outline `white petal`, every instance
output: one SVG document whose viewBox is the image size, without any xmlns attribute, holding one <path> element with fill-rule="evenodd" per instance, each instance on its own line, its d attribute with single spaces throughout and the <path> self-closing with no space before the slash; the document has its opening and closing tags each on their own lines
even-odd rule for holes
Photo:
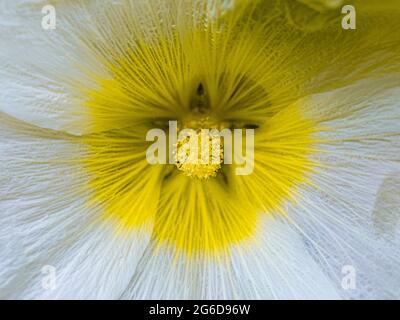
<svg viewBox="0 0 400 320">
<path fill-rule="evenodd" d="M 86 98 L 82 92 L 81 88 L 93 88 L 94 82 L 87 74 L 88 70 L 98 75 L 106 74 L 102 67 L 79 41 L 77 37 L 80 26 L 72 21 L 85 21 L 85 12 L 69 4 L 56 3 L 57 22 L 55 30 L 46 30 L 41 27 L 41 20 L 46 15 L 41 13 L 42 7 L 48 3 L 43 2 L 13 1 L 5 1 L 0 6 L 0 27 L 2 31 L 0 35 L 0 85 L 2 89 L 0 93 L 0 110 L 20 119 L 44 128 L 49 128 L 77 134 L 84 132 L 84 124 L 87 113 L 84 106 Z"/>
<path fill-rule="evenodd" d="M 128 235 L 121 236 L 116 235 L 114 226 L 105 224 L 101 226 L 96 226 L 89 228 L 84 228 L 83 235 L 70 246 L 44 261 L 46 265 L 54 266 L 55 274 L 55 284 L 54 289 L 43 288 L 43 282 L 48 275 L 46 268 L 39 274 L 30 282 L 26 290 L 22 292 L 21 297 L 31 299 L 118 299 L 124 291 L 129 283 L 150 237 L 149 233 L 143 230 L 131 230 Z"/>
<path fill-rule="evenodd" d="M 400 216 L 399 212 L 400 208 L 400 171 L 398 172 L 394 172 L 386 177 L 378 190 L 377 196 L 372 216 L 376 230 L 377 230 L 378 234 L 387 234 L 392 237 L 397 238 L 397 243 L 400 243 L 400 228 L 399 226 Z"/>
<path fill-rule="evenodd" d="M 360 298 L 398 298 L 400 294 L 400 244 L 398 235 L 400 226 L 394 226 L 390 236 L 376 227 L 377 216 L 384 215 L 378 195 L 389 178 L 400 171 L 400 131 L 399 127 L 400 115 L 400 89 L 393 88 L 393 79 L 386 78 L 377 80 L 365 80 L 351 87 L 311 97 L 301 102 L 313 118 L 321 122 L 321 126 L 331 128 L 319 136 L 328 140 L 319 146 L 322 150 L 317 158 L 324 166 L 312 176 L 312 186 L 306 186 L 300 189 L 301 199 L 299 203 L 288 208 L 293 224 L 301 231 L 315 257 L 336 282 L 343 278 L 343 266 L 352 265 L 357 273 L 356 288 L 352 290 L 341 289 L 340 293 L 343 297 Z M 392 201 L 389 205 L 392 215 L 398 215 L 400 211 L 399 203 Z M 387 200 L 398 198 L 398 192 L 388 197 L 388 192 L 397 192 L 393 186 L 385 191 Z M 323 105 L 327 106 L 323 110 L 318 107 Z"/>
<path fill-rule="evenodd" d="M 146 252 L 128 289 L 122 298 L 145 299 L 313 299 L 333 299 L 339 297 L 336 291 L 336 287 L 322 271 L 321 267 L 315 262 L 305 246 L 303 240 L 289 224 L 269 216 L 264 216 L 260 222 L 258 235 L 253 240 L 233 247 L 231 256 L 223 258 L 208 260 L 204 258 L 190 258 L 180 255 L 177 259 L 172 248 L 149 248 Z"/>
<path fill-rule="evenodd" d="M 86 175 L 74 159 L 78 159 L 84 149 L 76 142 L 74 137 L 29 125 L 0 113 L 0 158 L 0 297 L 5 298 L 118 298 L 127 286 L 150 236 L 150 232 L 135 229 L 128 235 L 118 234 L 111 221 L 98 222 L 103 208 L 87 207 L 88 195 L 83 192 Z M 55 288 L 42 286 L 48 277 L 46 266 L 54 266 L 56 273 Z"/>
</svg>

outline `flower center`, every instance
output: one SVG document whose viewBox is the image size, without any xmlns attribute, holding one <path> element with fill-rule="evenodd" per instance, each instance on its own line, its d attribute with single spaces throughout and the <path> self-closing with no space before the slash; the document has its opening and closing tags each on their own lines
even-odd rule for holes
<svg viewBox="0 0 400 320">
<path fill-rule="evenodd" d="M 223 159 L 223 147 L 221 146 L 220 137 L 218 134 L 214 133 L 208 129 L 189 130 L 184 137 L 179 138 L 176 146 L 175 159 L 177 168 L 184 173 L 184 175 L 200 179 L 207 179 L 211 177 L 215 177 L 220 169 Z"/>
<path fill-rule="evenodd" d="M 287 90 L 270 80 L 264 54 L 258 54 L 265 46 L 257 41 L 260 37 L 252 33 L 250 37 L 230 38 L 236 32 L 214 33 L 214 28 L 206 28 L 207 33 L 197 30 L 177 33 L 172 39 L 163 36 L 158 44 L 148 44 L 143 40 L 119 57 L 117 52 L 109 64 L 111 78 L 95 78 L 99 85 L 89 90 L 87 103 L 89 120 L 86 124 L 94 134 L 84 136 L 84 142 L 87 146 L 87 156 L 83 157 L 82 163 L 90 179 L 87 185 L 90 204 L 104 206 L 104 213 L 101 218 L 116 224 L 116 233 L 146 228 L 157 244 L 176 246 L 178 252 L 198 258 L 199 254 L 230 253 L 233 244 L 241 243 L 257 232 L 260 212 L 273 213 L 285 213 L 286 202 L 298 196 L 297 186 L 308 181 L 306 176 L 315 165 L 309 157 L 314 151 L 316 124 L 305 116 L 301 104 L 294 103 L 286 106 L 286 101 L 297 99 L 297 95 L 279 98 Z M 170 166 L 149 165 L 146 156 L 147 144 L 144 139 L 149 129 L 154 128 L 153 121 L 159 119 L 165 127 L 165 119 L 178 120 L 177 135 L 173 143 L 178 163 L 172 172 Z M 242 142 L 237 148 L 228 145 L 228 141 L 235 143 L 235 129 L 247 129 L 247 125 L 260 123 L 254 142 L 254 155 L 247 158 L 255 160 L 252 175 L 240 176 L 235 173 L 242 163 L 221 160 L 237 154 L 247 155 L 247 140 L 241 136 L 236 140 Z M 193 134 L 186 136 L 178 134 L 185 128 L 191 128 Z M 219 139 L 214 138 L 215 128 L 219 130 Z M 228 128 L 232 135 L 221 133 Z M 201 131 L 208 128 L 209 132 Z"/>
</svg>

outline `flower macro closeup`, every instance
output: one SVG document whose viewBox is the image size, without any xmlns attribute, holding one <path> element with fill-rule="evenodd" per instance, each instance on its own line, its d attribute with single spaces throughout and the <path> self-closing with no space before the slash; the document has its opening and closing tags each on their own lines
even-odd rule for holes
<svg viewBox="0 0 400 320">
<path fill-rule="evenodd" d="M 349 5 L 340 0 L 70 0 L 61 1 L 3 0 L 0 7 L 0 299 L 400 299 L 400 17 L 400 3 L 396 0 L 355 0 Z M 207 162 L 188 161 L 189 150 Z M 184 129 L 191 129 L 192 137 L 177 135 Z M 166 134 L 154 138 L 155 129 Z"/>
</svg>

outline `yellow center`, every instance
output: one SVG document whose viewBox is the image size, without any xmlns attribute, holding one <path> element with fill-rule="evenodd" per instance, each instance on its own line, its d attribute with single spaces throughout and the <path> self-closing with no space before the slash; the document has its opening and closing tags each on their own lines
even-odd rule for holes
<svg viewBox="0 0 400 320">
<path fill-rule="evenodd" d="M 287 90 L 286 81 L 278 82 L 265 58 L 263 44 L 257 41 L 253 31 L 228 25 L 205 28 L 202 24 L 195 28 L 191 21 L 185 32 L 162 36 L 156 41 L 138 40 L 121 55 L 114 53 L 112 61 L 105 63 L 111 77 L 98 76 L 96 87 L 86 90 L 89 121 L 85 125 L 94 133 L 83 137 L 88 151 L 83 163 L 91 179 L 88 185 L 94 205 L 104 204 L 104 219 L 114 222 L 118 231 L 128 232 L 136 228 L 146 228 L 158 244 L 168 244 L 189 255 L 227 251 L 235 244 L 241 243 L 257 233 L 260 214 L 285 214 L 284 203 L 295 198 L 297 185 L 308 182 L 306 176 L 316 164 L 308 157 L 314 152 L 316 124 L 305 116 L 301 105 L 292 102 L 297 99 L 297 92 Z M 237 163 L 222 165 L 223 151 L 212 155 L 212 135 L 205 135 L 206 147 L 202 148 L 200 128 L 213 128 L 212 123 L 199 123 L 205 108 L 217 122 L 235 123 L 242 122 L 239 129 L 255 123 L 261 123 L 255 130 L 254 153 L 254 171 L 248 176 L 235 175 Z M 176 157 L 179 162 L 174 166 L 158 164 L 150 165 L 146 159 L 146 131 L 157 127 L 155 120 L 162 122 L 177 119 L 196 132 L 193 139 L 183 138 L 177 140 Z M 199 157 L 209 161 L 196 163 L 187 161 L 188 148 L 198 152 Z M 195 126 L 187 122 L 187 116 L 196 112 Z M 236 37 L 237 31 L 244 36 Z"/>
<path fill-rule="evenodd" d="M 220 170 L 223 159 L 223 148 L 220 142 L 220 137 L 216 134 L 211 134 L 208 130 L 206 131 L 199 130 L 195 133 L 178 140 L 175 157 L 176 163 L 176 167 L 187 176 L 201 179 L 205 179 L 216 176 L 218 171 Z"/>
</svg>

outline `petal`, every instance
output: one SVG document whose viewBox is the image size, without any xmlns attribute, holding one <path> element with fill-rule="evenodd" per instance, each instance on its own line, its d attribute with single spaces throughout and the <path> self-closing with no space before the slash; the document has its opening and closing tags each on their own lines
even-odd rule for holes
<svg viewBox="0 0 400 320">
<path fill-rule="evenodd" d="M 97 205 L 88 206 L 90 194 L 85 191 L 88 177 L 78 159 L 85 154 L 86 148 L 76 137 L 46 129 L 35 127 L 0 113 L 1 158 L 0 165 L 0 225 L 0 271 L 1 297 L 9 298 L 118 298 L 127 285 L 150 238 L 149 225 L 133 230 L 128 234 L 117 233 L 117 228 L 111 220 L 104 220 L 104 207 Z M 54 290 L 41 286 L 47 277 L 46 266 L 54 267 L 56 274 Z"/>
<path fill-rule="evenodd" d="M 177 256 L 172 247 L 165 247 L 149 246 L 128 289 L 121 298 L 128 299 L 333 299 L 339 297 L 333 284 L 308 252 L 301 237 L 292 229 L 288 223 L 265 215 L 259 223 L 259 229 L 256 236 L 253 240 L 232 246 L 232 255 L 220 258 L 200 257 L 194 258 L 183 255 Z"/>
<path fill-rule="evenodd" d="M 21 293 L 19 297 L 26 299 L 119 299 L 129 283 L 140 260 L 150 238 L 150 234 L 145 228 L 134 230 L 124 236 L 116 235 L 114 225 L 105 224 L 101 226 L 97 225 L 93 227 L 81 228 L 81 236 L 66 248 L 62 247 L 58 253 L 40 262 L 55 269 L 55 284 L 54 289 L 43 288 L 43 282 L 48 274 L 43 274 L 45 269 L 37 269 L 36 274 Z M 38 267 L 43 268 L 43 264 Z"/>
<path fill-rule="evenodd" d="M 80 160 L 89 176 L 89 181 L 85 189 L 92 191 L 91 204 L 102 203 L 105 207 L 105 213 L 104 218 L 113 221 L 117 221 L 119 231 L 123 232 L 152 222 L 159 205 L 159 199 L 164 177 L 168 172 L 167 166 L 162 164 L 149 165 L 146 149 L 151 143 L 146 141 L 146 132 L 150 127 L 146 124 L 138 124 L 132 123 L 131 127 L 84 136 L 80 139 L 87 147 L 87 152 Z"/>
<path fill-rule="evenodd" d="M 399 105 L 400 92 L 398 88 L 398 75 L 377 80 L 367 79 L 349 87 L 310 97 L 300 102 L 311 117 L 319 121 L 326 130 L 319 135 L 325 141 L 318 147 L 322 150 L 317 159 L 321 166 L 313 176 L 309 185 L 301 188 L 299 192 L 301 196 L 298 205 L 292 205 L 288 208 L 289 216 L 296 227 L 303 235 L 316 259 L 322 263 L 326 271 L 333 279 L 343 279 L 343 267 L 347 265 L 354 267 L 357 277 L 356 288 L 352 290 L 341 289 L 340 293 L 343 297 L 360 298 L 397 298 L 400 293 L 399 289 L 400 255 L 398 243 L 399 226 L 393 225 L 391 234 L 381 232 L 378 220 L 389 213 L 398 214 L 400 209 L 396 201 L 389 200 L 396 198 L 396 190 L 391 187 L 386 189 L 389 178 L 399 172 L 400 148 L 400 132 L 398 124 L 400 120 Z M 382 207 L 381 198 L 384 194 L 390 211 Z"/>
<path fill-rule="evenodd" d="M 269 101 L 273 108 L 281 108 L 298 99 L 307 95 L 327 91 L 345 86 L 367 77 L 377 77 L 400 70 L 400 35 L 392 31 L 400 28 L 400 10 L 394 6 L 392 1 L 381 1 L 381 6 L 374 0 L 375 6 L 364 1 L 356 2 L 357 30 L 343 30 L 341 24 L 342 15 L 339 7 L 333 10 L 333 15 L 325 19 L 325 13 L 317 11 L 297 1 L 288 0 L 272 2 L 261 1 L 256 5 L 252 4 L 246 14 L 253 14 L 256 23 L 252 22 L 257 27 L 264 26 L 263 37 L 256 38 L 263 48 L 268 73 L 260 63 L 263 76 L 258 80 L 269 94 Z M 302 26 L 286 16 L 295 14 L 306 23 L 311 23 L 310 29 Z M 332 11 L 328 11 L 328 15 L 332 15 Z M 317 26 L 313 24 L 314 19 Z"/>
<path fill-rule="evenodd" d="M 400 216 L 399 214 L 400 202 L 400 198 L 398 195 L 400 188 L 400 173 L 399 171 L 393 172 L 389 175 L 385 177 L 381 185 L 378 190 L 374 208 L 372 216 L 374 223 L 375 228 L 378 234 L 387 234 L 392 237 L 396 237 L 399 230 L 400 232 L 399 223 Z"/>
<path fill-rule="evenodd" d="M 196 256 L 203 253 L 208 254 L 215 252 L 228 250 L 231 243 L 237 243 L 252 235 L 257 223 L 256 211 L 252 208 L 250 203 L 234 190 L 228 186 L 222 177 L 205 181 L 186 176 L 175 170 L 163 183 L 159 206 L 153 231 L 153 239 L 160 244 L 171 244 L 189 255 Z"/>
<path fill-rule="evenodd" d="M 56 30 L 46 30 L 41 27 L 42 18 L 46 16 L 40 12 L 48 3 L 44 1 L 21 1 L 17 3 L 13 1 L 6 1 L 1 4 L 0 25 L 2 31 L 0 37 L 0 85 L 2 89 L 0 96 L 0 111 L 8 113 L 14 117 L 44 128 L 65 131 L 70 133 L 79 134 L 85 131 L 84 123 L 88 121 L 84 105 L 87 98 L 81 88 L 92 88 L 96 83 L 89 73 L 106 75 L 106 72 L 102 66 L 81 42 L 79 37 L 85 30 L 80 31 L 79 26 L 75 21 L 87 22 L 87 14 L 85 10 L 81 10 L 78 3 L 73 1 L 57 2 L 56 7 Z"/>
</svg>

